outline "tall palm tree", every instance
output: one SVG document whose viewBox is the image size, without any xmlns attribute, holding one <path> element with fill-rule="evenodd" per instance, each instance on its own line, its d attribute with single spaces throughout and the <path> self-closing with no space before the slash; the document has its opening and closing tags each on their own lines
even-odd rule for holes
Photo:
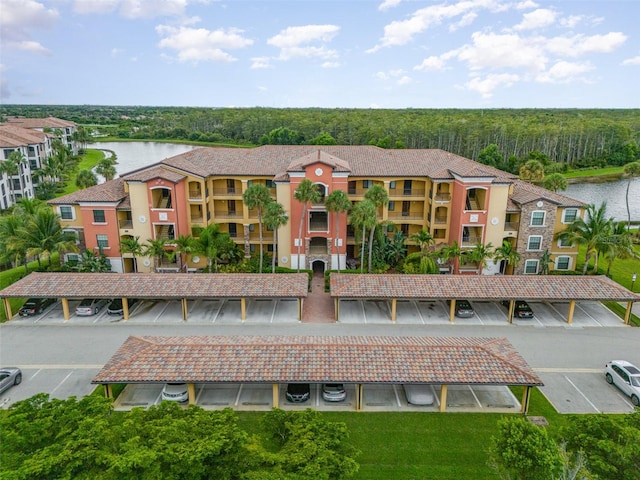
<svg viewBox="0 0 640 480">
<path fill-rule="evenodd" d="M 319 201 L 321 197 L 321 193 L 318 189 L 317 185 L 313 184 L 309 179 L 304 179 L 298 186 L 294 193 L 294 199 L 302 203 L 302 211 L 299 222 L 298 234 L 297 257 L 297 271 L 300 272 L 300 263 L 301 247 L 303 239 L 302 235 L 304 222 L 307 220 L 307 209 L 309 203 L 315 203 Z"/>
<path fill-rule="evenodd" d="M 112 180 L 115 176 L 117 172 L 115 166 L 117 164 L 116 155 L 112 154 L 111 156 L 101 159 L 97 166 L 95 168 L 95 172 L 103 177 L 107 181 Z"/>
<path fill-rule="evenodd" d="M 143 245 L 140 242 L 140 236 L 134 237 L 128 237 L 121 239 L 120 244 L 120 252 L 132 254 L 133 258 L 133 269 L 134 273 L 138 273 L 137 262 L 137 257 L 142 256 L 144 251 Z"/>
<path fill-rule="evenodd" d="M 474 245 L 474 248 L 467 252 L 467 259 L 472 262 L 478 264 L 478 274 L 481 274 L 482 268 L 486 267 L 487 263 L 487 260 L 493 258 L 494 252 L 492 251 L 493 247 L 492 242 L 485 245 L 479 242 Z"/>
<path fill-rule="evenodd" d="M 566 190 L 568 185 L 568 181 L 562 174 L 558 173 L 552 173 L 544 177 L 543 182 L 543 187 L 556 193 L 559 190 Z"/>
<path fill-rule="evenodd" d="M 52 210 L 46 209 L 42 209 L 33 216 L 28 219 L 23 229 L 23 234 L 27 248 L 27 254 L 30 256 L 36 256 L 40 262 L 41 257 L 50 258 L 55 253 L 63 254 L 70 251 L 74 252 L 78 250 L 76 244 L 76 236 L 72 233 L 63 231 L 58 217 Z M 51 261 L 48 266 L 51 267 Z"/>
<path fill-rule="evenodd" d="M 263 265 L 263 223 L 262 214 L 263 210 L 270 201 L 272 201 L 269 189 L 264 184 L 254 183 L 243 193 L 243 200 L 249 210 L 256 209 L 258 217 L 259 227 L 259 273 L 262 273 Z"/>
<path fill-rule="evenodd" d="M 143 246 L 143 255 L 154 258 L 154 269 L 156 273 L 162 266 L 162 259 L 166 253 L 165 248 L 167 241 L 164 239 L 148 239 L 147 244 Z"/>
<path fill-rule="evenodd" d="M 454 265 L 461 256 L 462 255 L 462 251 L 457 241 L 453 241 L 451 244 L 442 246 L 437 253 L 437 257 L 447 262 L 453 261 Z"/>
<path fill-rule="evenodd" d="M 26 216 L 21 215 L 15 214 L 0 217 L 0 260 L 12 262 L 16 268 L 21 260 L 24 262 L 25 269 L 25 273 L 28 273 L 27 256 L 27 246 L 23 235 L 24 229 L 24 225 L 27 219 Z"/>
<path fill-rule="evenodd" d="M 530 160 L 520 167 L 519 172 L 520 179 L 533 183 L 541 182 L 544 177 L 544 165 L 540 161 L 536 160 Z"/>
<path fill-rule="evenodd" d="M 388 193 L 384 187 L 380 185 L 374 185 L 365 193 L 365 199 L 372 202 L 376 210 L 376 216 L 378 208 L 388 205 L 389 199 Z M 370 227 L 369 238 L 368 265 L 368 272 L 372 273 L 372 260 L 373 242 L 377 221 Z"/>
<path fill-rule="evenodd" d="M 192 253 L 194 244 L 194 240 L 192 236 L 188 235 L 180 235 L 170 242 L 176 246 L 174 251 L 179 259 L 180 267 L 180 272 L 187 264 L 187 255 Z"/>
<path fill-rule="evenodd" d="M 505 267 L 503 273 L 507 273 L 509 266 L 511 271 L 518 266 L 521 259 L 521 255 L 515 248 L 511 242 L 504 240 L 501 247 L 497 247 L 494 252 L 494 259 L 498 261 L 505 261 Z"/>
<path fill-rule="evenodd" d="M 600 208 L 590 203 L 586 208 L 585 213 L 586 219 L 577 218 L 569 225 L 567 229 L 556 234 L 556 239 L 563 240 L 581 245 L 585 245 L 585 258 L 582 275 L 586 275 L 590 258 L 595 258 L 594 270 L 597 271 L 598 261 L 598 252 L 609 239 L 613 228 L 613 221 L 612 217 L 606 218 L 606 202 L 602 202 Z"/>
<path fill-rule="evenodd" d="M 208 259 L 208 272 L 213 273 L 212 267 L 215 261 L 215 271 L 217 271 L 217 263 L 219 256 L 219 251 L 221 247 L 221 241 L 222 233 L 218 224 L 211 224 L 206 227 L 198 230 L 194 239 L 193 248 L 193 252 L 203 255 Z"/>
<path fill-rule="evenodd" d="M 628 216 L 627 229 L 630 229 L 631 217 L 629 205 L 629 189 L 633 178 L 640 176 L 640 162 L 638 161 L 625 164 L 623 170 L 624 176 L 628 177 L 628 182 L 626 190 L 626 207 Z"/>
<path fill-rule="evenodd" d="M 81 189 L 84 189 L 98 184 L 98 180 L 96 176 L 91 169 L 81 169 L 76 176 L 75 184 Z"/>
<path fill-rule="evenodd" d="M 342 190 L 335 190 L 330 193 L 325 200 L 325 204 L 327 211 L 335 213 L 335 236 L 334 243 L 336 250 L 338 272 L 340 272 L 340 262 L 338 244 L 340 238 L 339 229 L 340 221 L 339 214 L 344 213 L 348 213 L 352 206 L 352 204 L 346 192 Z"/>
<path fill-rule="evenodd" d="M 638 256 L 634 250 L 630 232 L 623 222 L 618 222 L 613 225 L 611 240 L 605 244 L 602 253 L 605 259 L 608 261 L 606 275 L 610 277 L 610 270 L 613 263 L 616 258 L 626 259 L 629 258 L 638 258 Z"/>
<path fill-rule="evenodd" d="M 277 254 L 278 229 L 286 225 L 288 221 L 288 216 L 282 204 L 272 200 L 273 201 L 268 202 L 265 209 L 264 220 L 267 227 L 273 230 L 273 241 L 272 264 L 272 273 L 275 273 L 275 269 Z"/>
<path fill-rule="evenodd" d="M 366 199 L 355 204 L 351 210 L 349 220 L 355 231 L 357 232 L 361 230 L 361 241 L 360 254 L 361 258 L 360 263 L 360 271 L 363 272 L 364 264 L 364 258 L 366 234 L 367 228 L 373 228 L 376 223 L 376 206 L 370 201 Z"/>
<path fill-rule="evenodd" d="M 417 244 L 419 248 L 421 253 L 422 253 L 434 243 L 434 239 L 427 229 L 422 229 L 418 232 L 410 235 L 409 239 L 413 241 Z"/>
<path fill-rule="evenodd" d="M 5 160 L 0 162 L 0 174 L 7 174 L 10 180 L 8 183 L 13 205 L 16 203 L 16 195 L 13 182 L 11 177 L 18 176 L 20 185 L 20 190 L 22 190 L 22 177 L 20 174 L 21 165 L 28 163 L 26 159 L 22 154 L 22 153 L 16 150 L 10 153 L 9 157 Z"/>
</svg>

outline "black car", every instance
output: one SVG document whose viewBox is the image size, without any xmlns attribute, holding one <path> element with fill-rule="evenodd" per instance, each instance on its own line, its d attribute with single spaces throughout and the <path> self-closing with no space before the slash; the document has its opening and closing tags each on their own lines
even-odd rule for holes
<svg viewBox="0 0 640 480">
<path fill-rule="evenodd" d="M 461 300 L 456 300 L 455 311 L 455 316 L 462 318 L 466 318 L 473 317 L 475 313 L 473 308 L 471 304 L 468 300 L 464 299 L 459 299 Z M 448 304 L 450 305 L 451 301 L 449 299 Z"/>
<path fill-rule="evenodd" d="M 123 306 L 121 298 L 115 298 L 109 305 L 107 309 L 107 314 L 112 315 L 123 315 Z M 128 298 L 127 301 L 129 312 L 138 300 L 139 299 L 133 298 Z"/>
<path fill-rule="evenodd" d="M 518 318 L 525 319 L 530 319 L 534 317 L 534 313 L 533 311 L 526 301 L 522 300 L 515 300 L 514 316 Z M 504 300 L 500 303 L 508 308 L 509 308 L 509 300 Z"/>
<path fill-rule="evenodd" d="M 289 402 L 299 403 L 307 401 L 310 397 L 310 384 L 293 383 L 287 385 L 286 397 Z"/>
<path fill-rule="evenodd" d="M 31 298 L 26 301 L 24 305 L 20 308 L 19 313 L 20 316 L 31 316 L 42 313 L 44 309 L 56 302 L 56 298 Z"/>
</svg>

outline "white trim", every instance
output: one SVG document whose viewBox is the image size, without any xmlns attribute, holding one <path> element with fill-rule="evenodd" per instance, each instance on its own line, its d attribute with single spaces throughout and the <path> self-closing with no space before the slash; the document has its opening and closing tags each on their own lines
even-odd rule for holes
<svg viewBox="0 0 640 480">
<path fill-rule="evenodd" d="M 536 259 L 529 259 L 525 261 L 524 267 L 523 274 L 528 275 L 538 274 L 539 270 L 539 265 L 540 261 Z M 535 263 L 536 267 L 534 272 L 527 272 L 527 264 L 529 263 Z"/>
<path fill-rule="evenodd" d="M 543 236 L 541 235 L 529 235 L 527 241 L 527 246 L 526 250 L 529 251 L 542 251 Z M 530 248 L 531 240 L 531 239 L 535 237 L 540 239 L 540 243 L 539 248 Z"/>
<path fill-rule="evenodd" d="M 572 270 L 572 257 L 568 255 L 560 255 L 555 258 L 554 264 L 554 268 L 557 270 L 565 271 Z M 558 267 L 559 261 L 560 259 L 564 259 L 564 258 L 568 259 L 567 268 L 562 268 L 562 269 Z"/>
</svg>

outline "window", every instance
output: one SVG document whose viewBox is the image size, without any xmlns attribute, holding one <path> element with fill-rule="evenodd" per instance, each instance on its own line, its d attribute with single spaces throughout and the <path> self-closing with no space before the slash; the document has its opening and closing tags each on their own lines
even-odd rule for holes
<svg viewBox="0 0 640 480">
<path fill-rule="evenodd" d="M 388 206 L 388 211 L 394 211 L 395 209 L 395 201 L 389 201 Z"/>
<path fill-rule="evenodd" d="M 556 270 L 569 270 L 571 262 L 571 257 L 567 256 L 558 256 L 556 260 L 556 267 L 555 265 Z"/>
<path fill-rule="evenodd" d="M 569 240 L 564 238 L 558 240 L 558 246 L 561 247 L 570 247 L 572 246 L 572 242 Z"/>
<path fill-rule="evenodd" d="M 537 274 L 538 272 L 538 265 L 539 261 L 537 260 L 528 260 L 525 262 L 524 273 L 527 274 Z"/>
<path fill-rule="evenodd" d="M 59 209 L 59 213 L 62 220 L 74 220 L 74 211 L 72 207 L 70 206 L 60 206 Z"/>
<path fill-rule="evenodd" d="M 274 181 L 272 180 L 266 180 L 266 187 L 270 189 L 275 188 L 276 186 Z"/>
<path fill-rule="evenodd" d="M 372 180 L 364 180 L 362 181 L 363 187 L 363 189 L 367 189 L 371 188 L 373 184 Z"/>
<path fill-rule="evenodd" d="M 389 188 L 389 189 L 394 190 L 396 187 L 396 181 L 390 181 Z"/>
<path fill-rule="evenodd" d="M 103 234 L 98 234 L 97 236 L 96 234 L 97 245 L 99 249 L 104 249 L 109 248 L 108 240 L 108 236 Z"/>
<path fill-rule="evenodd" d="M 529 236 L 527 250 L 541 250 L 542 236 L 534 235 L 533 236 Z"/>
<path fill-rule="evenodd" d="M 237 224 L 233 223 L 231 224 L 229 224 L 229 233 L 230 237 L 234 238 L 237 237 Z"/>
<path fill-rule="evenodd" d="M 104 210 L 93 210 L 93 217 L 94 223 L 106 223 L 105 213 Z"/>
<path fill-rule="evenodd" d="M 566 224 L 574 222 L 577 218 L 577 213 L 578 213 L 577 209 L 565 209 L 563 213 L 563 217 L 562 222 Z"/>
<path fill-rule="evenodd" d="M 531 215 L 531 226 L 544 226 L 546 212 L 542 211 L 533 211 Z"/>
<path fill-rule="evenodd" d="M 69 236 L 73 236 L 75 241 L 76 245 L 80 243 L 78 231 L 77 231 L 73 229 L 64 229 L 63 232 L 64 233 Z"/>
</svg>

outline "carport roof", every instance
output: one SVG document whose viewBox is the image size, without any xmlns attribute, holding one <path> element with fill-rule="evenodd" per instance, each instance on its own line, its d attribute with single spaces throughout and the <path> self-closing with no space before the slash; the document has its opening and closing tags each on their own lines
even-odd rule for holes
<svg viewBox="0 0 640 480">
<path fill-rule="evenodd" d="M 0 297 L 107 298 L 120 298 L 124 297 L 176 299 L 187 298 L 302 298 L 307 297 L 309 276 L 305 273 L 281 274 L 191 274 L 169 273 L 75 273 L 71 272 L 57 273 L 33 272 L 26 277 L 0 291 Z"/>
<path fill-rule="evenodd" d="M 409 298 L 447 299 L 452 298 L 478 300 L 512 299 L 568 301 L 573 300 L 593 300 L 640 301 L 640 294 L 633 293 L 605 276 L 597 276 L 523 275 L 421 275 L 387 274 L 376 275 L 366 274 L 340 274 L 332 273 L 330 278 L 331 296 L 339 298 L 357 298 L 372 299 Z"/>
<path fill-rule="evenodd" d="M 544 385 L 506 338 L 450 337 L 329 336 L 134 336 L 130 336 L 91 382 L 100 384 L 119 383 L 288 383 L 293 382 L 314 383 L 333 382 L 356 383 L 419 383 L 442 384 Z"/>
</svg>

